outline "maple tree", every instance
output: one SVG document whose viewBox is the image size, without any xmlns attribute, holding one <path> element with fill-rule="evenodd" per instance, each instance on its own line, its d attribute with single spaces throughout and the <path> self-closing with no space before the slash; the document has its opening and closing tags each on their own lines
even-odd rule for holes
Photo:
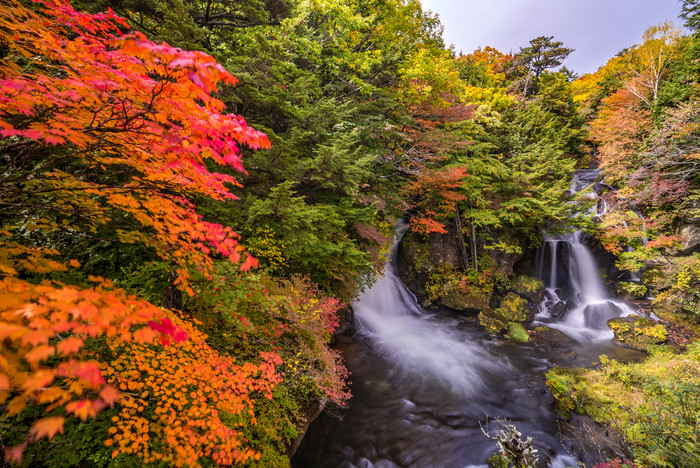
<svg viewBox="0 0 700 468">
<path fill-rule="evenodd" d="M 94 286 L 72 286 L 51 278 L 51 273 L 79 269 L 79 261 L 59 258 L 60 252 L 23 232 L 40 231 L 48 238 L 62 232 L 99 237 L 108 233 L 121 243 L 144 246 L 175 266 L 179 287 L 193 294 L 188 278 L 193 264 L 207 275 L 213 265 L 213 255 L 221 255 L 246 270 L 256 265 L 256 260 L 244 252 L 233 229 L 205 221 L 187 198 L 235 199 L 229 187 L 240 185 L 233 176 L 208 171 L 209 161 L 245 173 L 241 164 L 241 144 L 253 148 L 270 147 L 265 135 L 249 127 L 241 116 L 222 114 L 224 103 L 211 96 L 219 83 L 233 84 L 237 81 L 209 56 L 150 42 L 141 32 L 121 33 L 126 23 L 111 12 L 95 15 L 77 12 L 65 1 L 40 2 L 43 11 L 36 13 L 11 0 L 0 11 L 0 42 L 3 52 L 0 64 L 0 151 L 6 164 L 0 178 L 0 213 L 4 219 L 0 257 L 0 340 L 0 398 L 10 414 L 18 414 L 28 403 L 47 405 L 46 412 L 63 409 L 65 414 L 38 419 L 29 431 L 29 441 L 61 433 L 66 413 L 85 419 L 120 400 L 114 379 L 109 383 L 95 360 L 85 355 L 86 344 L 100 336 L 138 350 L 157 339 L 163 345 L 178 344 L 195 337 L 194 347 L 202 340 L 194 329 L 170 318 L 164 310 L 119 290 L 109 279 L 89 277 Z M 261 371 L 257 389 L 276 384 L 274 355 L 269 355 L 260 367 L 250 364 L 230 375 L 232 386 Z M 246 451 L 221 455 L 223 461 L 248 456 Z M 23 447 L 8 450 L 8 456 L 18 459 Z M 235 433 L 226 443 L 235 447 Z M 244 384 L 237 391 L 245 399 Z"/>
</svg>

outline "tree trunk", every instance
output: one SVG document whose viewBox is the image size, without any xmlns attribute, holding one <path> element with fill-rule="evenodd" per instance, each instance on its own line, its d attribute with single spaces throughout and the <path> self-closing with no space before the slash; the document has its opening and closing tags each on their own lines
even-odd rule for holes
<svg viewBox="0 0 700 468">
<path fill-rule="evenodd" d="M 462 256 L 462 263 L 465 270 L 469 269 L 469 256 L 467 251 L 463 233 L 461 220 L 459 214 L 459 209 L 456 203 L 455 205 L 455 222 L 459 244 Z"/>
<path fill-rule="evenodd" d="M 477 250 L 476 241 L 475 229 L 474 224 L 471 218 L 469 222 L 470 228 L 470 243 L 472 254 L 472 263 L 476 271 L 479 271 L 478 264 Z M 470 201 L 470 203 L 470 209 L 472 206 Z"/>
<path fill-rule="evenodd" d="M 177 275 L 175 271 L 171 271 L 169 277 L 169 284 L 165 289 L 163 293 L 163 304 L 165 308 L 177 310 L 183 310 L 183 304 L 182 293 L 175 284 L 175 280 L 177 279 Z"/>
</svg>

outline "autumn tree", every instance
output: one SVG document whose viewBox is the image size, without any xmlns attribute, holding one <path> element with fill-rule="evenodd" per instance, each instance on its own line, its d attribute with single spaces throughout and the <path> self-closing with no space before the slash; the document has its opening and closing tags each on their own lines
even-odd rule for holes
<svg viewBox="0 0 700 468">
<path fill-rule="evenodd" d="M 678 54 L 681 31 L 673 26 L 672 22 L 665 22 L 659 25 L 648 28 L 644 33 L 641 44 L 630 49 L 625 55 L 627 66 L 628 76 L 625 82 L 624 87 L 650 107 L 657 102 L 660 88 L 663 78 L 667 75 L 669 67 Z"/>
<path fill-rule="evenodd" d="M 250 128 L 241 116 L 222 114 L 224 104 L 210 95 L 220 84 L 233 84 L 237 81 L 209 56 L 152 43 L 140 33 L 121 34 L 126 22 L 110 12 L 98 15 L 81 14 L 64 2 L 42 2 L 42 13 L 36 13 L 11 0 L 0 11 L 1 76 L 0 149 L 4 166 L 0 182 L 3 244 L 0 250 L 0 288 L 4 299 L 0 305 L 0 396 L 8 413 L 15 416 L 28 404 L 43 405 L 49 415 L 34 422 L 29 432 L 28 441 L 60 433 L 69 415 L 85 420 L 120 399 L 115 381 L 108 382 L 97 362 L 86 354 L 94 340 L 107 339 L 116 346 L 148 346 L 155 341 L 175 347 L 197 333 L 165 311 L 114 286 L 112 280 L 96 277 L 83 278 L 80 285 L 68 285 L 53 273 L 77 270 L 81 263 L 61 257 L 55 240 L 66 237 L 111 238 L 113 242 L 147 248 L 174 266 L 179 287 L 192 293 L 189 277 L 194 265 L 206 276 L 212 271 L 214 255 L 225 258 L 246 270 L 257 263 L 238 243 L 238 236 L 231 228 L 204 221 L 188 198 L 235 199 L 229 188 L 240 185 L 233 176 L 208 171 L 208 164 L 227 165 L 242 174 L 241 144 L 253 148 L 270 147 L 265 135 Z M 277 383 L 273 368 L 248 364 L 252 376 L 260 370 L 260 384 L 268 390 Z M 128 387 L 139 376 L 121 375 Z M 22 444 L 8 453 L 17 459 L 23 448 Z M 245 401 L 246 393 L 234 388 L 233 392 Z M 235 460 L 238 455 L 228 451 L 225 460 Z"/>
</svg>

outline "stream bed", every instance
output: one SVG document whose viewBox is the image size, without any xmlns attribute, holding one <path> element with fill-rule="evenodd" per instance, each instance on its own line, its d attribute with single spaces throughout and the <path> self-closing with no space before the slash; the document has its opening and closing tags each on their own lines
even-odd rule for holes
<svg viewBox="0 0 700 468">
<path fill-rule="evenodd" d="M 441 468 L 486 466 L 486 461 L 496 450 L 496 444 L 482 433 L 482 428 L 494 434 L 500 427 L 493 418 L 507 418 L 527 437 L 533 438 L 541 460 L 554 467 L 576 466 L 577 459 L 569 455 L 558 434 L 558 420 L 552 409 L 552 396 L 544 384 L 544 374 L 553 365 L 590 365 L 603 352 L 622 361 L 638 358 L 639 353 L 616 346 L 605 340 L 595 345 L 569 340 L 543 347 L 533 344 L 517 344 L 495 339 L 482 330 L 474 316 L 442 310 L 423 310 L 392 270 L 389 266 L 385 276 L 354 305 L 359 331 L 356 335 L 340 337 L 336 347 L 342 352 L 351 375 L 351 391 L 353 396 L 346 409 L 338 409 L 333 417 L 324 413 L 311 425 L 293 460 L 295 468 L 394 468 Z"/>
</svg>

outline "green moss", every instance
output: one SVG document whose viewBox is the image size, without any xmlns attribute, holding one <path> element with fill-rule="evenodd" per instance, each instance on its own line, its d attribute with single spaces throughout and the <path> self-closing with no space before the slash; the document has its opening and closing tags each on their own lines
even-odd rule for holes
<svg viewBox="0 0 700 468">
<path fill-rule="evenodd" d="M 524 343 L 529 341 L 529 335 L 528 331 L 524 328 L 522 324 L 515 322 L 510 322 L 508 325 L 508 337 L 518 342 Z"/>
<path fill-rule="evenodd" d="M 612 319 L 606 322 L 615 335 L 615 339 L 618 343 L 648 352 L 651 347 L 662 343 L 667 339 L 668 333 L 663 325 L 649 319 L 643 317 L 633 316 Z"/>
<path fill-rule="evenodd" d="M 490 309 L 483 309 L 479 314 L 479 321 L 481 325 L 485 327 L 488 332 L 492 334 L 497 334 L 505 330 L 509 326 L 509 321 L 499 314 Z"/>
<path fill-rule="evenodd" d="M 646 296 L 648 291 L 646 286 L 642 284 L 631 282 L 622 282 L 618 284 L 620 292 L 621 292 L 630 296 L 635 299 L 642 299 Z"/>
<path fill-rule="evenodd" d="M 494 311 L 499 314 L 510 322 L 526 322 L 532 320 L 532 312 L 527 308 L 528 302 L 516 294 L 511 292 L 507 294 L 501 303 L 501 306 Z"/>
<path fill-rule="evenodd" d="M 520 275 L 515 278 L 511 283 L 510 290 L 527 299 L 532 302 L 537 303 L 541 301 L 544 293 L 545 286 L 542 280 L 530 276 Z"/>
</svg>

